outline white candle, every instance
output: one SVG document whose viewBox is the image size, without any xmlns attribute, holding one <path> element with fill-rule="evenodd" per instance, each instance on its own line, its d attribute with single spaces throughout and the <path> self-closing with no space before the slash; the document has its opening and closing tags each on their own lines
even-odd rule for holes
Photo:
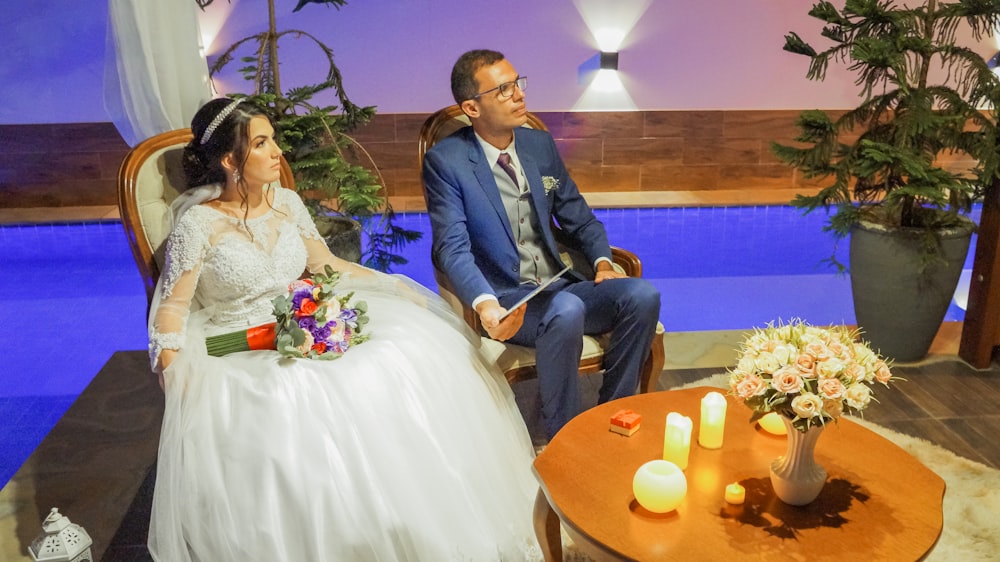
<svg viewBox="0 0 1000 562">
<path fill-rule="evenodd" d="M 657 513 L 664 513 L 674 510 L 685 497 L 687 489 L 687 481 L 685 475 L 678 466 L 671 462 L 660 460 L 652 460 L 642 465 L 635 474 L 633 480 L 633 492 L 639 504 L 647 510 Z"/>
<path fill-rule="evenodd" d="M 670 412 L 666 418 L 666 425 L 664 439 L 663 460 L 670 461 L 683 470 L 687 467 L 690 448 L 690 442 L 692 427 L 692 422 L 690 418 L 675 412 Z"/>
<path fill-rule="evenodd" d="M 771 412 L 766 414 L 758 420 L 758 424 L 766 431 L 775 435 L 787 435 L 787 429 L 779 414 Z"/>
<path fill-rule="evenodd" d="M 745 500 L 745 488 L 737 482 L 735 482 L 728 485 L 725 490 L 725 502 L 736 505 L 743 504 Z"/>
<path fill-rule="evenodd" d="M 698 442 L 701 446 L 710 449 L 717 449 L 722 447 L 727 403 L 725 398 L 720 392 L 711 391 L 701 400 L 701 413 Z"/>
</svg>

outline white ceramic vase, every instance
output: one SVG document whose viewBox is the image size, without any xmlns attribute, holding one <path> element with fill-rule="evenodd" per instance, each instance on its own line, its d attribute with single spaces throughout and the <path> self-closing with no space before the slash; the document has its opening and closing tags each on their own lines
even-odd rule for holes
<svg viewBox="0 0 1000 562">
<path fill-rule="evenodd" d="M 819 495 L 826 481 L 827 472 L 815 462 L 814 455 L 815 445 L 824 428 L 822 425 L 814 426 L 804 433 L 793 427 L 790 418 L 781 417 L 787 429 L 787 449 L 786 454 L 774 460 L 770 467 L 770 479 L 775 493 L 780 500 L 789 505 L 800 506 L 810 503 Z"/>
</svg>

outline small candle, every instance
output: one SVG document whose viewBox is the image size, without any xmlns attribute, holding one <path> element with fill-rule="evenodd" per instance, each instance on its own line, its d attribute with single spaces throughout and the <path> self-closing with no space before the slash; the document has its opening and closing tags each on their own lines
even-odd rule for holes
<svg viewBox="0 0 1000 562">
<path fill-rule="evenodd" d="M 687 490 L 687 482 L 686 477 L 679 467 L 671 462 L 656 459 L 645 463 L 636 472 L 633 479 L 633 492 L 638 503 L 646 509 L 655 513 L 665 513 L 676 509 L 685 497 Z"/>
<path fill-rule="evenodd" d="M 682 470 L 686 469 L 688 462 L 692 424 L 691 419 L 676 412 L 670 412 L 666 418 L 666 425 L 664 437 L 663 459 L 673 463 Z"/>
<path fill-rule="evenodd" d="M 787 435 L 787 429 L 779 414 L 771 412 L 758 419 L 758 424 L 766 431 L 775 435 Z"/>
<path fill-rule="evenodd" d="M 737 482 L 734 482 L 726 486 L 725 493 L 725 502 L 736 505 L 743 504 L 745 500 L 745 488 Z"/>
<path fill-rule="evenodd" d="M 701 415 L 698 442 L 701 446 L 710 449 L 717 449 L 722 447 L 727 403 L 725 397 L 719 392 L 711 391 L 701 400 Z"/>
</svg>

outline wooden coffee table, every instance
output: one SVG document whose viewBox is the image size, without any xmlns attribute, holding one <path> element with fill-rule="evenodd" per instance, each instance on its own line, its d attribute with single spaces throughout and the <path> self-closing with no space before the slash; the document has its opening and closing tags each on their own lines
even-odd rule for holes
<svg viewBox="0 0 1000 562">
<path fill-rule="evenodd" d="M 729 396 L 723 448 L 713 451 L 696 445 L 701 399 L 712 388 L 696 388 L 639 395 L 610 402 L 586 411 L 567 424 L 533 462 L 540 488 L 535 507 L 535 529 L 547 560 L 561 560 L 560 522 L 578 547 L 595 559 L 664 560 L 782 559 L 791 560 L 918 560 L 927 554 L 942 533 L 944 481 L 901 448 L 877 434 L 845 418 L 827 427 L 817 442 L 816 458 L 829 475 L 820 497 L 807 506 L 792 508 L 775 497 L 769 479 L 769 462 L 785 452 L 785 436 L 773 436 L 749 423 L 750 409 Z M 658 515 L 639 507 L 632 492 L 632 478 L 640 465 L 661 456 L 666 413 L 675 411 L 692 418 L 694 427 L 687 470 L 688 492 L 677 510 Z M 641 429 L 630 438 L 609 431 L 609 417 L 623 407 L 643 414 Z M 732 507 L 724 501 L 725 486 L 738 480 L 746 489 L 746 503 Z"/>
</svg>

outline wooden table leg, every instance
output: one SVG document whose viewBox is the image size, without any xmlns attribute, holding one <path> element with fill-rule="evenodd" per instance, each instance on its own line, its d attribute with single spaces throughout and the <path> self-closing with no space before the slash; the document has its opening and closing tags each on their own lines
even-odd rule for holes
<svg viewBox="0 0 1000 562">
<path fill-rule="evenodd" d="M 560 525 L 560 521 L 557 515 L 550 505 L 544 493 L 540 488 L 536 496 L 533 519 L 536 537 L 540 546 L 546 562 L 561 562 L 563 558 Z"/>
</svg>

